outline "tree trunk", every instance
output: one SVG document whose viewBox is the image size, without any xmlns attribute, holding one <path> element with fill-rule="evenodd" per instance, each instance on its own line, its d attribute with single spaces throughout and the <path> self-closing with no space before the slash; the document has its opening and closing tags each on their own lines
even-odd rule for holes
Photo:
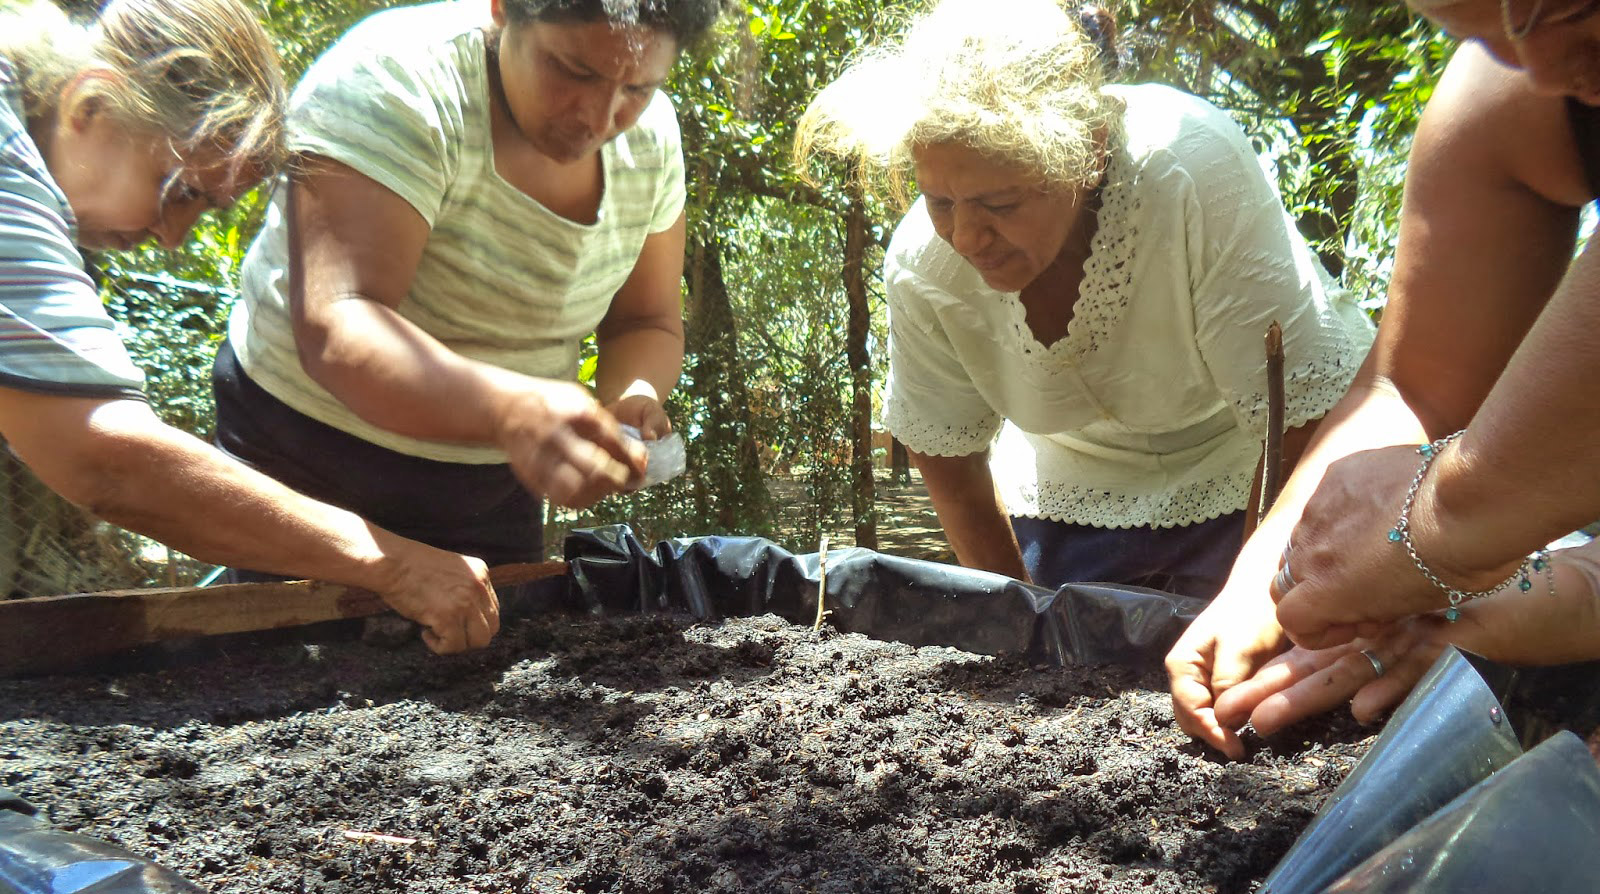
<svg viewBox="0 0 1600 894">
<path fill-rule="evenodd" d="M 719 243 L 694 233 L 690 242 L 690 290 L 686 332 L 686 373 L 694 397 L 704 405 L 704 423 L 698 446 L 696 499 L 701 518 L 715 518 L 721 533 L 761 533 L 771 525 L 766 513 L 770 504 L 750 414 L 747 380 L 740 358 L 738 331 L 723 273 Z"/>
<path fill-rule="evenodd" d="M 909 485 L 911 480 L 909 454 L 905 445 L 896 438 L 891 440 L 891 480 L 897 484 L 904 486 Z"/>
<path fill-rule="evenodd" d="M 853 475 L 852 502 L 855 524 L 855 541 L 857 546 L 872 549 L 878 548 L 874 501 L 871 431 L 871 369 L 867 344 L 871 320 L 864 272 L 868 227 L 864 205 L 860 196 L 852 198 L 846 217 L 846 233 L 844 277 L 849 307 L 846 354 L 852 380 L 852 467 Z"/>
</svg>

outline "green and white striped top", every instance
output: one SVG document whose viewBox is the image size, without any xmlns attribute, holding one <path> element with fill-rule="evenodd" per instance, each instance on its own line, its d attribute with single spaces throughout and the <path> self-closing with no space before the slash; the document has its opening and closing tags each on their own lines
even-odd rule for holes
<svg viewBox="0 0 1600 894">
<path fill-rule="evenodd" d="M 488 4 L 474 1 L 399 8 L 377 13 L 356 26 L 313 64 L 291 97 L 290 149 L 332 158 L 375 180 L 411 204 L 432 228 L 409 293 L 397 312 L 462 356 L 533 376 L 570 379 L 577 377 L 579 342 L 595 329 L 636 263 L 646 237 L 673 226 L 684 206 L 684 180 L 680 136 L 672 103 L 659 92 L 635 126 L 601 148 L 605 187 L 596 223 L 583 225 L 561 217 L 506 182 L 494 169 L 484 24 L 490 21 Z M 410 455 L 447 462 L 500 463 L 506 458 L 497 448 L 413 439 L 386 431 L 359 418 L 305 373 L 298 360 L 288 309 L 286 191 L 280 182 L 268 209 L 264 226 L 242 265 L 241 299 L 232 310 L 228 335 L 249 378 L 297 411 L 375 444 Z"/>
</svg>

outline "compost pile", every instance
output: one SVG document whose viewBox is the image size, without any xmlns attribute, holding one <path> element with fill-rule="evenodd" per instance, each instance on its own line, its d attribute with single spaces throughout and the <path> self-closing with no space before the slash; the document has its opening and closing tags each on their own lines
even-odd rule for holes
<svg viewBox="0 0 1600 894">
<path fill-rule="evenodd" d="M 217 892 L 1121 892 L 1246 892 L 1264 876 L 1360 757 L 1372 733 L 1340 713 L 1228 765 L 1207 754 L 1176 731 L 1160 671 L 1039 665 L 934 647 L 917 648 L 792 625 L 772 615 L 704 624 L 662 614 L 599 618 L 559 615 L 512 621 L 487 652 L 439 659 L 414 642 L 391 649 L 352 640 L 259 645 L 156 671 L 0 682 L 0 782 L 37 804 L 57 827 L 120 843 Z"/>
</svg>

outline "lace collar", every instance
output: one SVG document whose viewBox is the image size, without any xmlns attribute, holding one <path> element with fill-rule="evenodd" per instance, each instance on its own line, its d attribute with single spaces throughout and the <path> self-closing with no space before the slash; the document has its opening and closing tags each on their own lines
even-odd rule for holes
<svg viewBox="0 0 1600 894">
<path fill-rule="evenodd" d="M 1008 312 L 1011 331 L 1024 356 L 1031 362 L 1045 365 L 1074 364 L 1099 348 L 1121 323 L 1131 296 L 1132 263 L 1138 235 L 1139 198 L 1134 188 L 1137 170 L 1121 136 L 1112 143 L 1097 219 L 1098 224 L 1066 335 L 1048 347 L 1038 342 L 1027 322 L 1027 312 L 1017 291 L 998 293 Z"/>
</svg>

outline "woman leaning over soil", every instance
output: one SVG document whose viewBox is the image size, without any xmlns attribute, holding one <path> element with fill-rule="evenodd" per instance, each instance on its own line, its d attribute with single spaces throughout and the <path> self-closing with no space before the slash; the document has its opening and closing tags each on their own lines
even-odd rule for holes
<svg viewBox="0 0 1600 894">
<path fill-rule="evenodd" d="M 649 439 L 671 430 L 661 403 L 680 373 L 683 350 L 680 289 L 685 232 L 683 166 L 674 109 L 659 88 L 682 49 L 713 24 L 717 0 L 497 0 L 407 7 L 380 12 L 360 23 L 311 66 L 291 101 L 288 145 L 299 161 L 273 195 L 268 220 L 243 264 L 242 292 L 215 367 L 219 445 L 272 476 L 427 542 L 499 563 L 542 559 L 541 498 L 583 507 L 643 476 L 644 450 L 623 437 L 618 423 L 634 425 Z M 594 331 L 601 351 L 594 392 L 576 384 L 579 342 Z"/>
<path fill-rule="evenodd" d="M 442 652 L 485 644 L 498 627 L 498 607 L 482 563 L 397 537 L 341 510 L 304 498 L 158 421 L 143 397 L 143 374 L 133 365 L 85 270 L 78 247 L 124 250 L 154 237 L 167 247 L 178 247 L 200 213 L 229 204 L 281 161 L 284 88 L 275 53 L 259 22 L 236 0 L 111 0 L 91 26 L 74 25 L 50 3 L 0 3 L 0 431 L 9 447 L 58 493 L 109 520 L 162 540 L 207 561 L 242 564 L 367 587 L 380 593 L 392 608 L 428 627 L 429 645 Z"/>
<path fill-rule="evenodd" d="M 1332 283 L 1296 231 L 1243 133 L 1223 112 L 1199 99 L 1162 86 L 1108 86 L 1099 51 L 1078 18 L 1050 0 L 946 0 L 892 44 L 871 50 L 817 97 L 800 122 L 797 151 L 802 163 L 818 149 L 843 155 L 862 167 L 914 173 L 922 195 L 900 222 L 885 261 L 892 341 L 886 424 L 911 450 L 959 561 L 1049 586 L 1080 579 L 1139 584 L 1209 598 L 1217 591 L 1239 546 L 1266 422 L 1263 335 L 1275 319 L 1283 325 L 1288 367 L 1289 460 L 1351 380 L 1371 339 L 1370 326 L 1347 294 Z"/>
</svg>

